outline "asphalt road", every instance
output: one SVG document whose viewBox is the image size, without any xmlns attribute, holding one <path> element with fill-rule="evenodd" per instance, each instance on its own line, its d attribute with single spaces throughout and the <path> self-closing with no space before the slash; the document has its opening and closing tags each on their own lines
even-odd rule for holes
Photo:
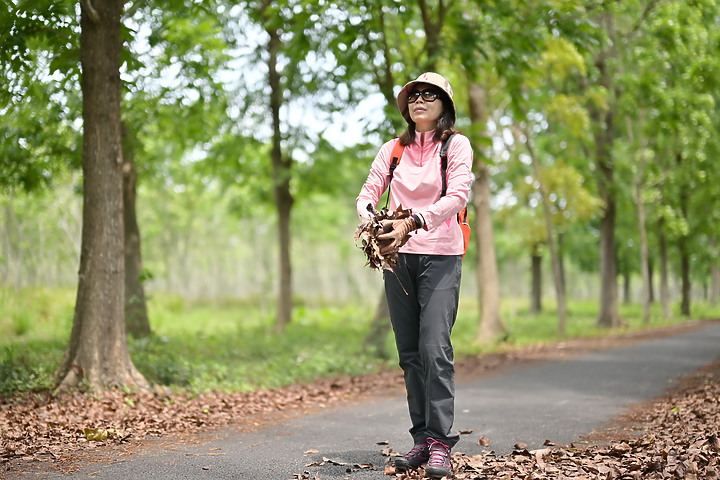
<svg viewBox="0 0 720 480">
<path fill-rule="evenodd" d="M 546 439 L 561 445 L 579 441 L 584 434 L 601 427 L 634 404 L 660 395 L 677 379 L 720 358 L 720 323 L 689 332 L 580 356 L 523 367 L 514 367 L 497 375 L 458 384 L 455 429 L 472 433 L 464 435 L 455 450 L 471 454 L 481 453 L 477 442 L 478 436 L 487 436 L 492 443 L 485 450 L 493 450 L 500 454 L 509 453 L 517 442 L 526 443 L 530 449 L 541 447 Z M 279 421 L 267 428 L 252 432 L 241 432 L 231 428 L 197 437 L 188 442 L 171 442 L 167 439 L 153 441 L 138 454 L 110 458 L 104 463 L 95 463 L 71 475 L 30 473 L 17 478 L 136 480 L 213 480 L 217 479 L 290 480 L 305 470 L 324 479 L 384 479 L 383 469 L 385 461 L 378 443 L 387 441 L 394 450 L 403 452 L 410 447 L 409 422 L 404 395 L 400 395 L 376 398 L 361 404 L 327 409 L 318 413 Z M 325 458 L 345 465 L 306 466 Z M 371 464 L 374 468 L 353 469 L 354 464 Z"/>
</svg>

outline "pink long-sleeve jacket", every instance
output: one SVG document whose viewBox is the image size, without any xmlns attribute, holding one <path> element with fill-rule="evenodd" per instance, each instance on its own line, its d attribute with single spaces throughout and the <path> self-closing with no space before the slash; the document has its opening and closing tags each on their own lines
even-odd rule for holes
<svg viewBox="0 0 720 480">
<path fill-rule="evenodd" d="M 394 210 L 399 204 L 404 208 L 411 208 L 414 213 L 422 215 L 426 223 L 425 227 L 413 233 L 410 240 L 399 250 L 403 253 L 438 255 L 463 255 L 463 238 L 456 214 L 468 204 L 472 180 L 472 150 L 469 140 L 461 134 L 456 134 L 452 139 L 448 150 L 447 187 L 446 195 L 441 197 L 442 186 L 440 152 L 441 142 L 433 141 L 434 131 L 417 134 L 414 142 L 406 147 L 392 178 L 390 208 Z M 375 206 L 388 186 L 392 150 L 397 140 L 391 140 L 382 146 L 371 166 L 369 174 L 356 200 L 357 213 L 362 219 L 369 216 L 367 204 Z"/>
</svg>

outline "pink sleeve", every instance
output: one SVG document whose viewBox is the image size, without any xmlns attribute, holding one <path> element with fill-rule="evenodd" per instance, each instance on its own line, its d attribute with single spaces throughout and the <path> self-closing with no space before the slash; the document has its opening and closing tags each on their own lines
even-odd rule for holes
<svg viewBox="0 0 720 480">
<path fill-rule="evenodd" d="M 371 165 L 370 171 L 366 180 L 356 200 L 357 213 L 360 218 L 365 218 L 370 216 L 370 212 L 366 209 L 369 203 L 375 208 L 382 194 L 386 191 L 389 178 L 390 156 L 395 143 L 398 140 L 393 139 L 382 146 Z"/>
</svg>

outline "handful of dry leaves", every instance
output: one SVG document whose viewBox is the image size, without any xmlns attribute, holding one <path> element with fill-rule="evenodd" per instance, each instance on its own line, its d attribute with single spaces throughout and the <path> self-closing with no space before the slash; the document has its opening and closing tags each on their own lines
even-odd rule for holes
<svg viewBox="0 0 720 480">
<path fill-rule="evenodd" d="M 367 261 L 366 265 L 373 269 L 384 269 L 392 271 L 394 267 L 398 265 L 398 254 L 396 250 L 385 254 L 381 254 L 381 246 L 378 241 L 377 237 L 384 233 L 382 222 L 384 220 L 398 220 L 406 218 L 411 215 L 411 210 L 407 209 L 403 209 L 401 204 L 396 210 L 392 211 L 385 208 L 379 211 L 374 208 L 371 204 L 368 204 L 367 209 L 372 215 L 372 217 L 358 226 L 355 233 L 355 243 L 357 244 L 359 239 L 363 239 L 360 247 L 367 257 Z M 407 236 L 402 243 L 406 242 L 409 236 Z"/>
</svg>

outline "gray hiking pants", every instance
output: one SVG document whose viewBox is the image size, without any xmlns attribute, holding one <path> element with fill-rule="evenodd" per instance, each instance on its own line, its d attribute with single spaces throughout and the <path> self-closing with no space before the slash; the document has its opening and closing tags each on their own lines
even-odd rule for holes
<svg viewBox="0 0 720 480">
<path fill-rule="evenodd" d="M 392 271 L 384 271 L 385 289 L 399 356 L 399 364 L 403 371 L 412 426 L 410 431 L 415 443 L 424 443 L 429 436 L 453 448 L 460 437 L 453 432 L 455 387 L 454 378 L 454 355 L 450 336 L 457 314 L 462 266 L 461 256 L 401 254 L 399 256 L 399 265 Z"/>
</svg>

